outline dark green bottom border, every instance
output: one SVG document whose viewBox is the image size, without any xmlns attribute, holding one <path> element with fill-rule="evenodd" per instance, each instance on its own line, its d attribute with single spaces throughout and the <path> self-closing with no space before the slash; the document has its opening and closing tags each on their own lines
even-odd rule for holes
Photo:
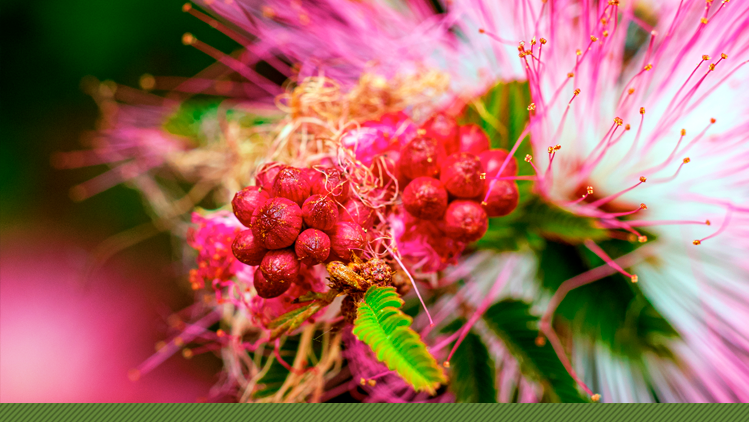
<svg viewBox="0 0 749 422">
<path fill-rule="evenodd" d="M 154 420 L 166 422 L 209 421 L 218 420 L 222 422 L 239 421 L 265 422 L 354 421 L 410 422 L 415 421 L 466 421 L 470 422 L 497 421 L 505 422 L 527 420 L 535 422 L 568 420 L 573 421 L 639 422 L 644 421 L 749 421 L 749 405 L 739 404 L 528 404 L 407 404 L 403 405 L 389 404 L 292 404 L 288 405 L 260 404 L 1 404 L 0 409 L 0 422 L 30 421 L 80 422 L 87 421 L 129 421 Z"/>
</svg>

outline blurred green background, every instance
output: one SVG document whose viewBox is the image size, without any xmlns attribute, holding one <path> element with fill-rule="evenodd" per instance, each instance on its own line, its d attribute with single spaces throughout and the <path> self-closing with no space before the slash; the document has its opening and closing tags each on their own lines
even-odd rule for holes
<svg viewBox="0 0 749 422">
<path fill-rule="evenodd" d="M 2 226 L 28 224 L 32 221 L 64 223 L 102 234 L 112 234 L 148 220 L 137 193 L 121 185 L 81 203 L 73 203 L 68 196 L 69 188 L 106 170 L 104 166 L 79 170 L 56 170 L 49 164 L 52 152 L 82 149 L 79 142 L 82 132 L 93 129 L 97 111 L 94 101 L 83 93 L 79 86 L 85 75 L 136 87 L 141 74 L 191 76 L 213 62 L 208 56 L 181 43 L 182 33 L 190 32 L 218 48 L 237 48 L 224 35 L 180 10 L 185 1 L 174 0 L 42 1 L 3 0 L 0 7 L 1 56 L 0 101 L 0 131 L 2 138 L 0 160 L 0 197 Z"/>
</svg>

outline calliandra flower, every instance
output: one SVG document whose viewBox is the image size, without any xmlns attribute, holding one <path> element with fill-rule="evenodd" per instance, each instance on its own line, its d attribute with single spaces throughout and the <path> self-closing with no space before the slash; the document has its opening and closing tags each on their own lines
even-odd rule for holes
<svg viewBox="0 0 749 422">
<path fill-rule="evenodd" d="M 749 369 L 743 359 L 749 334 L 741 323 L 746 317 L 749 270 L 741 261 L 746 248 L 748 152 L 745 140 L 747 43 L 749 39 L 749 5 L 736 2 L 669 1 L 656 3 L 522 2 L 452 1 L 438 14 L 429 2 L 416 0 L 393 4 L 331 0 L 306 4 L 297 2 L 205 1 L 214 18 L 188 4 L 182 8 L 242 44 L 243 54 L 225 55 L 187 33 L 182 41 L 216 58 L 216 68 L 247 79 L 245 93 L 223 89 L 234 98 L 219 106 L 247 116 L 266 110 L 272 96 L 284 114 L 272 113 L 272 123 L 250 124 L 206 112 L 194 138 L 211 140 L 185 152 L 159 151 L 187 177 L 198 174 L 218 191 L 218 207 L 249 183 L 263 163 L 276 162 L 307 169 L 335 164 L 348 179 L 352 196 L 376 214 L 362 251 L 366 258 L 387 258 L 409 280 L 424 307 L 412 324 L 433 355 L 445 363 L 456 400 L 477 399 L 457 386 L 466 368 L 484 371 L 489 401 L 581 400 L 575 383 L 594 401 L 747 401 Z M 340 367 L 341 323 L 336 302 L 291 336 L 272 341 L 266 336 L 274 319 L 301 306 L 293 301 L 304 294 L 324 292 L 325 269 L 320 265 L 277 299 L 252 296 L 252 266 L 236 270 L 232 281 L 215 278 L 219 260 L 209 263 L 216 286 L 225 287 L 229 303 L 218 304 L 204 294 L 211 318 L 233 306 L 222 335 L 205 333 L 222 352 L 228 369 L 220 391 L 235 391 L 241 401 L 318 401 L 330 397 L 318 387 L 327 370 L 332 378 Z M 429 132 L 421 126 L 437 113 L 449 122 L 472 119 L 511 153 L 486 181 L 482 197 L 459 200 L 477 216 L 499 182 L 520 185 L 518 209 L 490 221 L 487 234 L 474 245 L 445 236 L 465 227 L 416 219 L 403 208 L 401 195 L 409 180 L 399 171 L 402 149 Z M 404 381 L 383 369 L 354 341 L 343 342 L 353 377 L 340 391 L 364 378 L 372 401 L 396 401 Z M 282 89 L 255 70 L 261 59 L 293 82 Z M 260 375 L 265 366 L 282 370 L 287 384 L 267 386 Z M 317 334 L 327 346 L 312 369 L 305 359 Z M 440 169 L 429 154 L 417 160 L 435 177 Z M 487 357 L 482 363 L 462 359 L 471 346 Z M 248 363 L 245 354 L 258 352 L 273 347 L 274 361 L 263 355 Z M 548 365 L 531 370 L 517 362 L 537 359 Z M 212 87 L 196 76 L 180 86 Z M 164 116 L 155 113 L 145 126 L 159 126 Z M 518 157 L 518 175 L 503 171 Z M 483 234 L 485 217 L 469 218 Z"/>
</svg>

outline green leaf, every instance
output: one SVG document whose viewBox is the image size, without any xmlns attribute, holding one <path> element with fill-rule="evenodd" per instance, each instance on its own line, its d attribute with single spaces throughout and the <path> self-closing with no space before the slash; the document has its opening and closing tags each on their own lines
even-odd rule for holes
<svg viewBox="0 0 749 422">
<path fill-rule="evenodd" d="M 383 287 L 373 286 L 368 289 L 362 302 L 357 307 L 357 317 L 354 323 L 353 333 L 358 339 L 371 347 L 378 360 L 386 364 L 389 369 L 395 371 L 417 391 L 425 391 L 434 395 L 438 386 L 446 382 L 443 371 L 434 358 L 427 350 L 417 333 L 410 328 L 412 320 L 399 309 L 404 304 L 393 287 Z"/>
<path fill-rule="evenodd" d="M 595 282 L 570 291 L 559 305 L 555 313 L 555 321 L 567 323 L 571 331 L 595 342 L 600 342 L 608 347 L 614 354 L 640 362 L 645 352 L 651 352 L 663 357 L 669 358 L 673 356 L 667 346 L 670 340 L 678 337 L 677 332 L 653 306 L 640 289 L 638 284 L 632 283 L 627 277 L 614 273 Z M 539 270 L 538 274 L 542 287 L 550 292 L 556 291 L 563 282 L 592 268 L 606 264 L 602 260 L 584 246 L 578 246 L 548 241 L 545 249 L 539 253 Z M 632 251 L 642 244 L 612 239 L 605 241 L 599 241 L 598 245 L 612 257 L 616 258 Z"/>
<path fill-rule="evenodd" d="M 588 398 L 579 391 L 576 383 L 566 370 L 555 353 L 551 345 L 547 342 L 541 347 L 537 346 L 535 342 L 539 332 L 538 327 L 539 318 L 530 313 L 530 305 L 524 302 L 515 300 L 504 300 L 491 306 L 483 316 L 488 326 L 504 343 L 508 349 L 519 362 L 522 373 L 529 378 L 537 380 L 544 386 L 546 395 L 551 401 L 564 402 L 588 402 Z"/>
<path fill-rule="evenodd" d="M 458 403 L 497 403 L 497 394 L 495 377 L 496 373 L 494 362 L 480 336 L 470 330 L 454 353 L 450 362 L 451 374 L 449 382 L 449 388 L 454 394 Z M 464 325 L 465 321 L 461 319 L 455 321 L 443 330 L 447 332 L 457 331 Z"/>
</svg>

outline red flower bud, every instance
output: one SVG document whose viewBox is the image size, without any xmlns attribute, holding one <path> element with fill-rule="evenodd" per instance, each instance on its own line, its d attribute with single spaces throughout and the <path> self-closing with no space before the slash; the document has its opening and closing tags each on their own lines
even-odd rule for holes
<svg viewBox="0 0 749 422">
<path fill-rule="evenodd" d="M 487 215 L 483 208 L 476 202 L 468 200 L 454 200 L 448 207 L 445 213 L 445 221 L 444 230 L 448 237 L 466 243 L 479 240 L 486 232 L 488 228 L 488 220 Z"/>
<path fill-rule="evenodd" d="M 256 186 L 261 187 L 269 193 L 272 192 L 273 184 L 278 174 L 282 169 L 286 167 L 285 165 L 280 163 L 274 162 L 269 162 L 260 167 L 257 174 L 255 178 Z"/>
<path fill-rule="evenodd" d="M 254 236 L 267 248 L 272 250 L 285 248 L 293 244 L 301 230 L 302 224 L 302 219 L 301 210 L 297 204 L 286 198 L 270 198 L 257 208 L 253 214 L 251 222 L 251 226 Z"/>
<path fill-rule="evenodd" d="M 290 167 L 286 167 L 279 172 L 273 184 L 273 188 L 272 193 L 274 197 L 280 197 L 289 199 L 301 207 L 305 199 L 310 196 L 310 185 L 306 175 L 304 175 L 301 169 Z"/>
<path fill-rule="evenodd" d="M 256 186 L 249 186 L 236 193 L 232 201 L 232 206 L 233 212 L 237 219 L 246 227 L 250 227 L 252 215 L 257 207 L 261 205 L 265 200 L 269 199 L 270 196 L 266 190 Z"/>
<path fill-rule="evenodd" d="M 329 256 L 331 249 L 331 242 L 329 236 L 321 231 L 316 229 L 307 229 L 300 234 L 297 239 L 295 245 L 295 252 L 297 257 L 304 263 L 309 266 L 316 265 L 325 261 Z"/>
<path fill-rule="evenodd" d="M 327 232 L 329 236 L 331 244 L 331 253 L 327 261 L 338 260 L 346 262 L 352 260 L 352 254 L 360 256 L 366 243 L 366 234 L 362 228 L 358 225 L 350 222 L 339 222 L 332 230 Z"/>
<path fill-rule="evenodd" d="M 270 282 L 291 284 L 296 281 L 299 275 L 300 263 L 295 253 L 290 247 L 286 249 L 274 250 L 267 252 L 261 263 L 259 268 L 262 272 L 265 279 Z"/>
<path fill-rule="evenodd" d="M 408 184 L 403 193 L 403 202 L 406 209 L 410 214 L 418 218 L 429 220 L 434 220 L 442 217 L 447 207 L 448 194 L 446 190 L 440 181 L 429 177 L 418 177 Z"/>
<path fill-rule="evenodd" d="M 313 181 L 311 187 L 311 193 L 320 195 L 330 197 L 339 203 L 343 203 L 348 198 L 350 189 L 349 184 L 344 174 L 339 170 L 335 168 L 327 168 L 321 169 L 313 177 Z"/>
<path fill-rule="evenodd" d="M 460 151 L 478 155 L 490 149 L 490 142 L 488 137 L 481 127 L 475 124 L 470 124 L 459 127 Z"/>
<path fill-rule="evenodd" d="M 374 209 L 367 206 L 357 198 L 351 197 L 344 203 L 342 208 L 339 213 L 340 217 L 340 221 L 346 221 L 354 223 L 364 228 L 368 228 L 372 227 L 374 221 L 375 215 Z"/>
<path fill-rule="evenodd" d="M 237 260 L 247 265 L 260 265 L 261 261 L 268 250 L 253 234 L 252 230 L 245 230 L 237 234 L 232 244 L 232 251 Z"/>
<path fill-rule="evenodd" d="M 483 182 L 482 178 L 483 168 L 481 162 L 478 157 L 469 153 L 461 152 L 452 155 L 448 157 L 442 167 L 440 179 L 447 191 L 459 198 L 472 198 L 480 194 L 483 189 Z"/>
<path fill-rule="evenodd" d="M 401 152 L 399 167 L 401 174 L 411 179 L 419 177 L 438 177 L 441 165 L 446 156 L 444 146 L 434 139 L 427 137 L 417 137 L 404 146 Z"/>
<path fill-rule="evenodd" d="M 483 165 L 484 170 L 486 173 L 485 180 L 492 180 L 498 173 L 500 168 L 509 154 L 508 150 L 500 149 L 485 151 L 480 154 L 479 157 Z M 501 177 L 511 177 L 517 175 L 517 165 L 515 157 L 511 157 L 507 165 L 503 171 Z"/>
<path fill-rule="evenodd" d="M 519 193 L 517 183 L 511 180 L 500 180 L 496 181 L 491 191 L 487 200 L 483 202 L 486 196 L 486 192 L 491 184 L 487 179 L 484 190 L 478 199 L 486 212 L 488 217 L 498 217 L 508 215 L 517 207 L 519 199 Z"/>
<path fill-rule="evenodd" d="M 444 114 L 440 113 L 429 119 L 422 127 L 426 132 L 426 136 L 431 137 L 444 146 L 446 153 L 449 155 L 459 151 L 459 129 L 455 120 L 449 117 Z"/>
<path fill-rule="evenodd" d="M 264 276 L 260 268 L 257 268 L 254 274 L 253 284 L 257 292 L 259 297 L 266 299 L 271 299 L 279 296 L 286 292 L 291 287 L 292 283 L 290 282 L 269 282 Z"/>
<path fill-rule="evenodd" d="M 304 203 L 302 207 L 302 216 L 304 221 L 307 226 L 321 230 L 329 230 L 333 228 L 337 222 L 339 217 L 338 207 L 331 198 L 316 194 L 309 197 Z"/>
</svg>

